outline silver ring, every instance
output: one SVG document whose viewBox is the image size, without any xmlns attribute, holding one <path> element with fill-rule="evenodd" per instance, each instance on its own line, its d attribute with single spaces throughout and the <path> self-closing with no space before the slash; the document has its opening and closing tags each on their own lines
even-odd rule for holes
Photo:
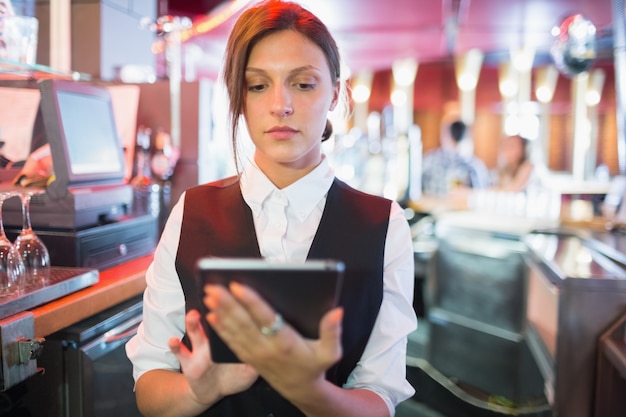
<svg viewBox="0 0 626 417">
<path fill-rule="evenodd" d="M 278 313 L 276 313 L 273 322 L 268 326 L 262 326 L 260 330 L 266 336 L 272 336 L 279 332 L 283 327 L 284 323 L 282 316 Z"/>
</svg>

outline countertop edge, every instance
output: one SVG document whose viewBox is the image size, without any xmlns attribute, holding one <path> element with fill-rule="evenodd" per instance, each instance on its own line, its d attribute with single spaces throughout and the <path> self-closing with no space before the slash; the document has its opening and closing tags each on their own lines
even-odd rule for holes
<svg viewBox="0 0 626 417">
<path fill-rule="evenodd" d="M 29 310 L 34 316 L 34 333 L 36 337 L 44 337 L 100 312 L 143 292 L 146 286 L 145 279 L 145 273 L 153 258 L 153 254 L 149 254 L 99 272 L 99 281 L 91 286 Z"/>
</svg>

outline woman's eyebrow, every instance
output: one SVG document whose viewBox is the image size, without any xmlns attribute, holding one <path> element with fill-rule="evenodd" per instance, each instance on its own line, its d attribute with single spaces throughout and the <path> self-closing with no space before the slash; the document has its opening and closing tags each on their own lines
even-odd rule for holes
<svg viewBox="0 0 626 417">
<path fill-rule="evenodd" d="M 296 73 L 308 71 L 312 70 L 315 71 L 319 71 L 321 70 L 317 67 L 313 65 L 305 65 L 307 66 L 302 66 L 294 69 L 291 71 L 289 72 L 294 73 Z"/>
<path fill-rule="evenodd" d="M 298 73 L 312 70 L 315 71 L 319 71 L 321 70 L 317 67 L 313 65 L 307 65 L 299 67 L 293 69 L 288 72 L 291 74 Z M 246 72 L 250 72 L 262 74 L 267 74 L 267 71 L 263 69 L 254 67 L 246 67 Z"/>
</svg>

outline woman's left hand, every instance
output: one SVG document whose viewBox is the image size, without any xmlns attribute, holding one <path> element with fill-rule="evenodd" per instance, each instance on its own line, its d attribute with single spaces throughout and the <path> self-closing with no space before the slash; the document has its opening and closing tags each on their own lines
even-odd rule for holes
<svg viewBox="0 0 626 417">
<path fill-rule="evenodd" d="M 320 338 L 316 340 L 305 339 L 299 333 L 286 323 L 277 333 L 265 334 L 260 330 L 265 326 L 270 327 L 276 316 L 275 312 L 252 288 L 236 283 L 231 283 L 230 292 L 223 286 L 210 285 L 205 287 L 206 296 L 204 300 L 210 311 L 207 318 L 214 329 L 240 359 L 241 361 L 250 365 L 275 389 L 287 398 L 303 395 L 315 384 L 325 380 L 325 371 L 340 359 L 342 354 L 341 338 L 343 310 L 337 307 L 325 314 L 320 323 Z"/>
<path fill-rule="evenodd" d="M 200 315 L 197 310 L 190 310 L 185 317 L 185 325 L 192 349 L 187 348 L 180 339 L 173 337 L 169 339 L 168 344 L 171 350 L 180 362 L 182 372 L 186 379 L 188 384 L 198 403 L 204 403 L 208 406 L 214 402 L 215 394 L 219 398 L 246 390 L 254 383 L 258 376 L 250 366 L 245 364 L 216 364 L 211 360 L 210 349 L 210 343 L 200 323 Z"/>
</svg>

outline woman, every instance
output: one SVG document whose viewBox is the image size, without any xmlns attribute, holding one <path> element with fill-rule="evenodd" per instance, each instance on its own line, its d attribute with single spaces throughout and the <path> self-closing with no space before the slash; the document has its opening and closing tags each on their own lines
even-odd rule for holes
<svg viewBox="0 0 626 417">
<path fill-rule="evenodd" d="M 0 0 L 0 16 L 14 16 L 15 14 L 11 1 L 12 0 Z"/>
<path fill-rule="evenodd" d="M 518 135 L 513 135 L 505 138 L 500 156 L 497 189 L 503 191 L 509 191 L 513 192 L 524 191 L 531 178 L 534 166 L 529 157 L 529 149 L 530 145 L 528 140 Z"/>
<path fill-rule="evenodd" d="M 127 354 L 133 363 L 138 407 L 145 416 L 360 416 L 392 416 L 396 405 L 415 392 L 405 379 L 407 335 L 417 327 L 412 305 L 413 283 L 413 254 L 409 228 L 398 203 L 357 192 L 335 178 L 320 144 L 333 133 L 326 114 L 339 103 L 339 57 L 337 47 L 326 27 L 313 15 L 296 4 L 273 0 L 256 5 L 244 12 L 235 25 L 228 42 L 224 74 L 230 101 L 232 139 L 236 138 L 241 114 L 256 149 L 239 176 L 187 190 L 173 209 L 146 275 L 147 287 L 144 296 L 144 320 L 136 336 L 127 345 Z M 210 255 L 224 257 L 258 257 L 302 263 L 308 258 L 336 258 L 347 264 L 339 306 L 321 318 L 319 340 L 306 340 L 287 324 L 279 326 L 273 309 L 250 288 L 234 284 L 227 288 L 207 285 L 204 302 L 210 311 L 206 319 L 244 364 L 214 364 L 210 358 L 210 342 L 202 329 L 194 295 L 193 268 L 198 257 Z"/>
</svg>

